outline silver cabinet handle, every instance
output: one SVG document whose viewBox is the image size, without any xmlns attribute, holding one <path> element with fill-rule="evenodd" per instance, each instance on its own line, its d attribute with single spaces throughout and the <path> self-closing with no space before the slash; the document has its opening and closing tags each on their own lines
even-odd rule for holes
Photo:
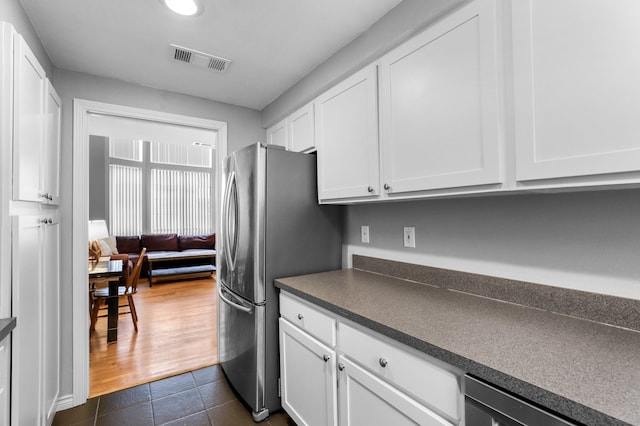
<svg viewBox="0 0 640 426">
<path fill-rule="evenodd" d="M 380 358 L 379 361 L 380 366 L 384 368 L 385 367 L 387 366 L 388 362 L 385 358 Z"/>
<path fill-rule="evenodd" d="M 324 362 L 328 362 L 330 360 L 330 356 L 326 354 L 324 354 L 323 357 Z"/>
<path fill-rule="evenodd" d="M 343 371 L 345 369 L 345 365 L 343 363 L 339 363 L 338 366 L 339 371 Z"/>
<path fill-rule="evenodd" d="M 302 314 L 300 312 L 297 316 L 298 319 L 301 320 L 304 318 Z"/>
<path fill-rule="evenodd" d="M 384 185 L 384 189 L 388 191 L 391 187 L 386 182 Z"/>
<path fill-rule="evenodd" d="M 372 186 L 368 186 L 367 190 L 368 190 L 369 193 L 373 193 L 374 192 L 374 188 Z"/>
<path fill-rule="evenodd" d="M 39 221 L 44 224 L 45 224 L 49 223 L 47 218 L 44 218 Z"/>
</svg>

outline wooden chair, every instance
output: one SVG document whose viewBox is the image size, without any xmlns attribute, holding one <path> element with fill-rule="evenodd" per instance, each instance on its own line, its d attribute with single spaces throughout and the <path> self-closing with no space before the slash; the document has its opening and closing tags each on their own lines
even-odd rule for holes
<svg viewBox="0 0 640 426">
<path fill-rule="evenodd" d="M 133 295 L 137 293 L 137 286 L 146 249 L 144 247 L 127 281 L 125 286 L 118 286 L 118 294 L 119 298 L 127 298 L 127 304 L 119 304 L 119 308 L 128 306 L 130 311 L 118 314 L 126 314 L 130 313 L 132 318 L 136 333 L 138 330 L 137 322 L 138 318 L 133 298 Z M 109 288 L 101 288 L 93 291 L 90 333 L 94 331 L 100 309 L 106 308 L 106 302 L 109 297 Z"/>
</svg>

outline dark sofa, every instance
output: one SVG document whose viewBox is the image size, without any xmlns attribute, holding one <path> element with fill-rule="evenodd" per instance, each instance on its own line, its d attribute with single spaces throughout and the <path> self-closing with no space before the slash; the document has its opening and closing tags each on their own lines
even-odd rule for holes
<svg viewBox="0 0 640 426">
<path fill-rule="evenodd" d="M 143 247 L 147 248 L 147 254 L 152 253 L 165 253 L 170 256 L 175 253 L 186 253 L 204 250 L 215 250 L 216 235 L 214 234 L 194 235 L 162 234 L 143 234 L 140 236 L 116 236 L 116 243 L 119 254 L 127 254 L 130 261 L 135 264 Z M 178 267 L 199 265 L 203 263 L 203 259 L 178 259 L 171 261 L 170 266 Z M 148 277 L 149 265 L 146 255 L 142 266 L 141 277 Z M 214 264 L 215 260 L 207 259 L 205 261 L 209 264 Z"/>
</svg>

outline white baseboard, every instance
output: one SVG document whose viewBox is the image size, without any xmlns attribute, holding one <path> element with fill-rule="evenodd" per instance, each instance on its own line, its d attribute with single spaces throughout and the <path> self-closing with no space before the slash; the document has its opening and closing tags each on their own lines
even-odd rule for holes
<svg viewBox="0 0 640 426">
<path fill-rule="evenodd" d="M 71 408 L 73 408 L 73 396 L 74 395 L 70 394 L 69 395 L 61 396 L 58 399 L 57 404 L 56 411 L 62 411 Z"/>
</svg>

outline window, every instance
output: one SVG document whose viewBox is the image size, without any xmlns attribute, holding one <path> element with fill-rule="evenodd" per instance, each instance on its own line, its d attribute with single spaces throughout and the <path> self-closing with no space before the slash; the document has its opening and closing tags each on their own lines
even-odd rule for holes
<svg viewBox="0 0 640 426">
<path fill-rule="evenodd" d="M 109 138 L 109 209 L 111 233 L 115 235 L 137 235 L 143 233 L 177 233 L 185 235 L 207 233 L 213 232 L 213 195 L 214 185 L 213 150 L 211 146 L 199 146 L 125 140 Z"/>
</svg>

